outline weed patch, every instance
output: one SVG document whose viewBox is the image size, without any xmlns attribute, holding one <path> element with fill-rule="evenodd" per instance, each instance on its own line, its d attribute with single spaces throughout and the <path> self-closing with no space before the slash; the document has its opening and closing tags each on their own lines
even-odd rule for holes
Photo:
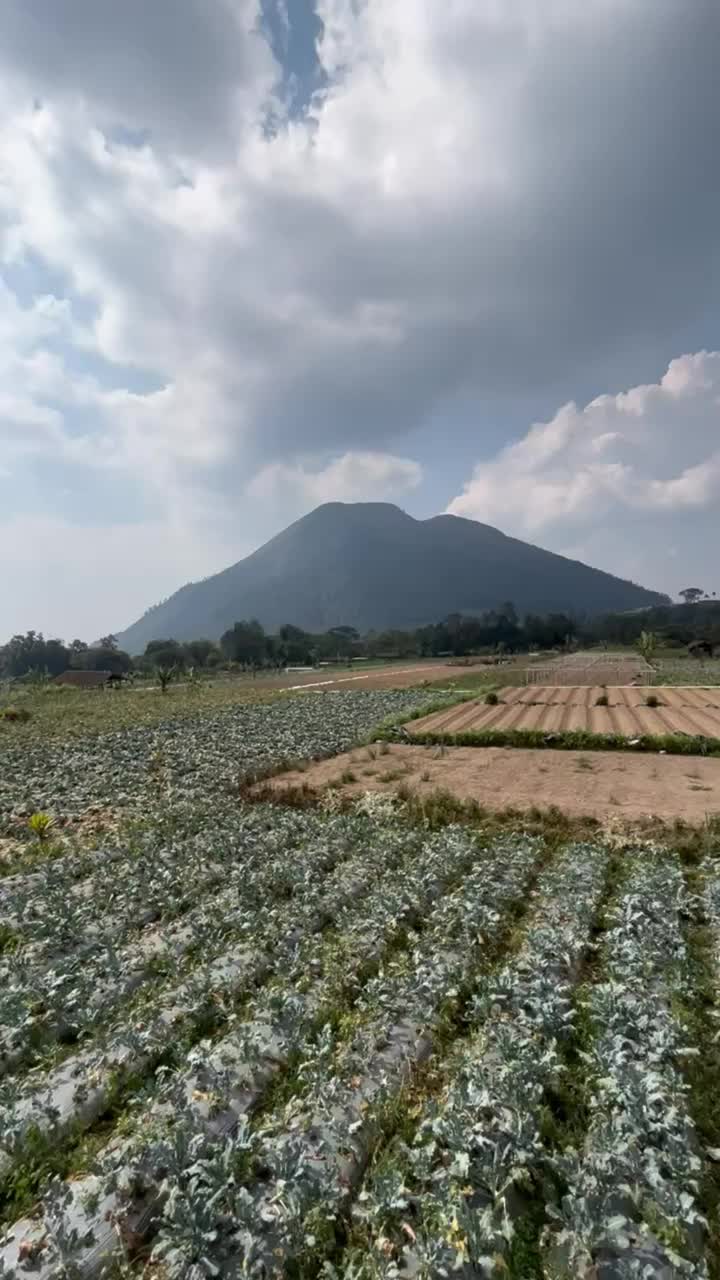
<svg viewBox="0 0 720 1280">
<path fill-rule="evenodd" d="M 596 734 L 582 730 L 547 732 L 535 729 L 490 729 L 464 730 L 455 733 L 436 731 L 424 731 L 413 733 L 412 742 L 427 745 L 449 745 L 471 747 L 502 746 L 507 747 L 585 751 L 621 751 L 641 753 L 659 753 L 683 755 L 720 756 L 720 738 L 710 738 L 700 735 L 667 734 L 663 735 L 642 735 L 632 739 L 620 734 Z"/>
</svg>

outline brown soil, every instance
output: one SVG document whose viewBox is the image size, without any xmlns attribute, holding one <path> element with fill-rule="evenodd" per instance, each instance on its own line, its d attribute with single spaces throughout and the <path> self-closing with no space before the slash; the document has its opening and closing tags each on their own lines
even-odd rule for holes
<svg viewBox="0 0 720 1280">
<path fill-rule="evenodd" d="M 395 792 L 400 785 L 421 796 L 443 788 L 463 800 L 473 800 L 491 810 L 557 807 L 570 816 L 589 816 L 605 821 L 631 821 L 652 817 L 667 820 L 679 818 L 698 825 L 711 813 L 720 813 L 720 759 L 621 752 L 581 752 L 495 748 L 429 747 L 393 744 L 381 755 L 378 747 L 360 748 L 329 760 L 317 762 L 305 770 L 282 774 L 265 784 L 277 789 L 306 786 L 319 790 L 332 785 L 343 795 L 357 795 L 366 791 Z"/>
<path fill-rule="evenodd" d="M 345 674 L 324 674 L 322 669 L 306 672 L 283 673 L 276 676 L 258 676 L 252 687 L 285 690 L 308 688 L 329 689 L 383 689 L 402 688 L 420 684 L 426 681 L 435 683 L 449 679 L 461 684 L 464 672 L 478 669 L 482 664 L 468 668 L 463 666 L 434 662 L 425 662 L 361 671 L 356 667 Z"/>
<path fill-rule="evenodd" d="M 720 737 L 720 687 L 650 687 L 550 686 L 528 685 L 523 687 L 505 688 L 498 693 L 499 705 L 488 706 L 482 698 L 446 709 L 406 725 L 409 733 L 437 732 L 452 735 L 465 731 L 496 729 L 542 730 L 549 732 L 572 730 L 625 735 L 629 738 L 644 735 L 662 735 L 674 733 Z M 651 708 L 646 705 L 647 697 L 656 697 L 660 705 Z M 597 706 L 600 696 L 607 696 L 608 706 Z"/>
<path fill-rule="evenodd" d="M 588 685 L 617 686 L 635 684 L 641 684 L 647 677 L 651 669 L 643 659 L 630 655 L 620 661 L 592 658 L 585 662 L 576 659 L 560 658 L 548 663 L 539 663 L 530 667 L 530 683 L 542 685 Z"/>
</svg>

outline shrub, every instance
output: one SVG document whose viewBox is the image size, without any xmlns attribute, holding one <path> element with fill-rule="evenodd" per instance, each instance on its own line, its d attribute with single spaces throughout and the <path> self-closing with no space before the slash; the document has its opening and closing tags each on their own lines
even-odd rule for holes
<svg viewBox="0 0 720 1280">
<path fill-rule="evenodd" d="M 159 665 L 155 667 L 155 673 L 158 684 L 163 694 L 166 693 L 171 682 L 178 677 L 179 667 L 174 663 L 171 665 Z"/>
<path fill-rule="evenodd" d="M 657 648 L 658 638 L 655 633 L 643 630 L 637 642 L 637 647 L 642 657 L 651 665 L 652 659 Z"/>
<path fill-rule="evenodd" d="M 31 718 L 31 714 L 29 710 L 25 708 L 18 708 L 11 706 L 4 709 L 2 713 L 2 717 L 5 721 L 25 723 Z"/>
<path fill-rule="evenodd" d="M 653 694 L 649 694 L 645 700 L 645 704 L 647 707 L 654 708 L 658 707 L 662 705 L 659 698 Z"/>
<path fill-rule="evenodd" d="M 491 691 L 486 694 L 485 701 L 486 705 L 495 706 L 499 704 L 500 700 L 497 693 L 493 691 Z"/>
<path fill-rule="evenodd" d="M 0 955 L 5 954 L 12 954 L 20 948 L 21 942 L 20 935 L 7 925 L 0 923 Z"/>
<path fill-rule="evenodd" d="M 596 701 L 596 706 L 608 706 L 609 702 L 608 695 L 606 693 L 599 695 Z"/>
<path fill-rule="evenodd" d="M 54 820 L 52 816 L 46 813 L 40 812 L 34 812 L 28 820 L 28 827 L 40 843 L 44 842 L 49 836 L 54 826 Z"/>
</svg>

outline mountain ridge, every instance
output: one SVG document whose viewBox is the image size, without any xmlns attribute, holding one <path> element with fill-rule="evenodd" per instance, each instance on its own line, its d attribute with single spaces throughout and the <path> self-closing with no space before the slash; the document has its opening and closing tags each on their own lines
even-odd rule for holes
<svg viewBox="0 0 720 1280">
<path fill-rule="evenodd" d="M 362 632 L 372 629 L 413 629 L 456 612 L 477 613 L 511 599 L 521 613 L 569 612 L 578 615 L 645 607 L 668 601 L 664 595 L 512 537 L 490 525 L 445 513 L 419 521 L 391 503 L 324 503 L 287 527 L 244 559 L 200 581 L 186 584 L 119 634 L 119 643 L 136 654 L 152 639 L 216 639 L 238 619 L 255 617 L 271 632 L 287 621 L 314 633 L 339 625 L 352 625 Z"/>
</svg>

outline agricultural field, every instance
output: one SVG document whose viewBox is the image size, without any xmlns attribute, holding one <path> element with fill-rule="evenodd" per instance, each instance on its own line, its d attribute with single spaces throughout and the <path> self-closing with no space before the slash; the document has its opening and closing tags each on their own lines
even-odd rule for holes
<svg viewBox="0 0 720 1280">
<path fill-rule="evenodd" d="M 436 743 L 422 745 L 404 740 L 373 744 L 313 763 L 307 768 L 283 772 L 257 785 L 256 795 L 292 804 L 306 798 L 343 804 L 361 797 L 369 790 L 381 796 L 398 796 L 424 821 L 434 821 L 434 814 L 453 812 L 453 806 L 472 813 L 474 821 L 512 820 L 525 824 L 537 814 L 553 810 L 570 819 L 592 818 L 603 829 L 637 826 L 683 823 L 700 826 L 720 820 L 720 757 L 689 756 L 667 752 L 578 750 L 489 745 L 483 747 Z"/>
<path fill-rule="evenodd" d="M 533 684 L 584 686 L 622 686 L 634 683 L 649 683 L 653 677 L 653 667 L 637 653 L 627 653 L 611 654 L 604 651 L 579 651 L 557 657 L 548 662 L 537 662 L 529 665 L 526 674 L 526 683 Z"/>
<path fill-rule="evenodd" d="M 82 734 L 43 733 L 37 721 L 7 725 L 0 740 L 0 811 L 7 856 L 0 864 L 0 1273 L 3 1280 L 130 1279 L 424 1280 L 450 1276 L 601 1280 L 720 1276 L 720 1046 L 720 835 L 717 823 L 616 832 L 556 814 L 480 821 L 469 811 L 421 811 L 397 794 L 306 793 L 267 802 L 261 782 L 285 766 L 356 752 L 382 765 L 396 748 L 376 738 L 428 707 L 428 689 L 303 693 Z M 99 809 L 115 815 L 100 837 L 82 828 L 86 815 Z"/>
<path fill-rule="evenodd" d="M 720 658 L 698 660 L 686 657 L 665 658 L 661 657 L 655 660 L 653 664 L 655 671 L 654 683 L 665 685 L 685 685 L 720 686 Z"/>
<path fill-rule="evenodd" d="M 6 726 L 0 739 L 0 834 L 12 834 L 32 812 L 47 812 L 57 819 L 78 817 L 92 808 L 111 810 L 146 809 L 162 797 L 163 803 L 190 806 L 212 794 L 227 793 L 248 777 L 294 762 L 334 754 L 345 749 L 383 720 L 428 704 L 428 691 L 371 690 L 359 692 L 310 692 L 263 702 L 242 703 L 153 722 L 136 724 L 109 732 L 62 735 L 39 732 L 36 722 Z M 107 694 L 103 699 L 120 701 L 124 694 Z"/>
<path fill-rule="evenodd" d="M 475 1275 L 578 1277 L 716 1275 L 716 1120 L 710 1094 L 720 1083 L 715 1019 L 720 957 L 720 866 L 710 847 L 703 862 L 667 846 L 548 839 L 520 831 L 481 836 L 465 825 L 429 831 L 386 803 L 363 800 L 350 812 L 230 805 L 211 807 L 168 837 L 162 824 L 150 824 L 127 845 L 73 853 L 2 881 L 2 1040 L 0 1044 L 0 1259 L 5 1277 L 107 1276 L 364 1277 Z"/>
<path fill-rule="evenodd" d="M 153 679 L 140 679 L 119 690 L 85 691 L 43 682 L 36 685 L 0 680 L 0 744 L 9 733 L 18 734 L 18 726 L 25 728 L 27 736 L 86 737 L 89 733 L 111 732 L 173 720 L 196 719 L 198 715 L 258 702 L 268 702 L 292 689 L 371 690 L 416 687 L 428 682 L 442 682 L 457 676 L 457 669 L 437 661 L 369 663 L 360 670 L 348 670 L 347 665 L 302 672 L 261 673 L 254 677 L 237 673 L 220 673 L 193 678 L 183 677 L 172 683 L 164 694 Z"/>
<path fill-rule="evenodd" d="M 500 689 L 493 704 L 478 700 L 454 706 L 413 721 L 406 726 L 409 733 L 422 736 L 427 733 L 454 735 L 483 730 L 508 730 L 602 734 L 631 738 L 677 734 L 720 738 L 720 688 L 633 686 L 615 687 L 595 685 L 530 685 Z"/>
</svg>

